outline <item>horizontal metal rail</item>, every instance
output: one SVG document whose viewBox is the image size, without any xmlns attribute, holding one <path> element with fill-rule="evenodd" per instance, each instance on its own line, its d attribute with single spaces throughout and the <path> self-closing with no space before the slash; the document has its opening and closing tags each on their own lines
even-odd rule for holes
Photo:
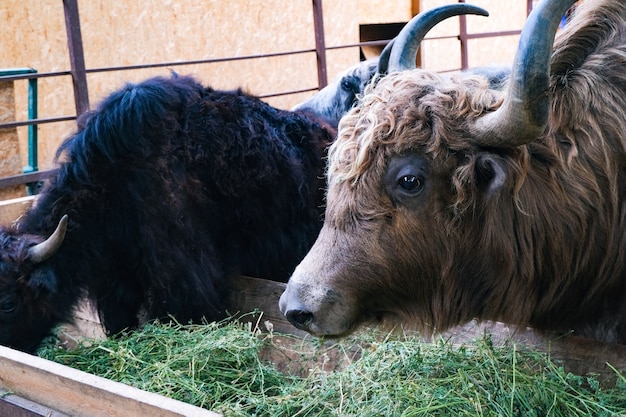
<svg viewBox="0 0 626 417">
<path fill-rule="evenodd" d="M 53 169 L 49 170 L 45 170 L 5 177 L 0 178 L 0 188 L 33 183 L 40 181 L 42 181 L 56 173 L 59 169 Z"/>
</svg>

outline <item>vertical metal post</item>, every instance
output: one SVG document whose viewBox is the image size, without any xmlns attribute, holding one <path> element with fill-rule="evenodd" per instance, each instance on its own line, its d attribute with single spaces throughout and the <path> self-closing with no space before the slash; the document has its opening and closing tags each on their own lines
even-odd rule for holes
<svg viewBox="0 0 626 417">
<path fill-rule="evenodd" d="M 34 172 L 38 170 L 38 125 L 32 124 L 28 126 L 28 166 L 23 168 L 25 173 Z M 32 78 L 28 80 L 28 120 L 34 120 L 38 118 L 38 85 L 37 78 Z"/>
<path fill-rule="evenodd" d="M 22 167 L 24 173 L 30 173 L 38 171 L 38 124 L 29 124 L 27 128 L 28 130 L 28 136 L 27 140 L 28 146 L 28 165 Z M 28 78 L 28 91 L 27 96 L 28 100 L 28 120 L 34 120 L 38 118 L 38 80 L 35 76 L 34 78 Z M 15 69 L 6 69 L 0 70 L 0 77 L 25 74 L 35 74 L 38 70 L 31 68 L 19 68 Z M 36 194 L 38 185 L 35 181 L 34 183 L 26 183 L 28 195 Z"/>
<path fill-rule="evenodd" d="M 76 112 L 78 116 L 89 110 L 89 99 L 86 75 L 84 55 L 77 0 L 63 0 L 67 38 L 75 100 Z"/>
<path fill-rule="evenodd" d="M 459 17 L 460 21 L 459 34 L 460 47 L 461 61 L 461 69 L 465 70 L 469 68 L 468 45 L 468 39 L 467 28 L 466 15 L 460 15 Z"/>
<path fill-rule="evenodd" d="M 38 125 L 34 124 L 28 126 L 28 166 L 23 168 L 24 173 L 34 172 L 38 171 Z M 38 118 L 38 82 L 37 78 L 32 78 L 28 80 L 28 119 L 33 120 Z M 38 182 L 32 182 L 26 184 L 28 195 L 34 195 L 38 192 L 39 184 Z"/>
<path fill-rule="evenodd" d="M 468 42 L 467 23 L 465 15 L 459 15 L 459 39 L 460 43 L 461 65 L 461 69 L 464 70 L 468 69 L 469 65 L 468 50 Z M 460 3 L 465 3 L 465 0 L 459 0 Z"/>
<path fill-rule="evenodd" d="M 326 51 L 323 18 L 323 13 L 322 0 L 312 0 L 313 6 L 313 15 L 315 34 L 318 80 L 320 90 L 328 84 L 327 72 Z"/>
</svg>

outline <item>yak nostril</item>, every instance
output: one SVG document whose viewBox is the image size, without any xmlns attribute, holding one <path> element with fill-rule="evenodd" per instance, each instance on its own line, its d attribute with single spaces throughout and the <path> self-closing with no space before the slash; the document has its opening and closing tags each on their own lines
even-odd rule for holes
<svg viewBox="0 0 626 417">
<path fill-rule="evenodd" d="M 290 310 L 285 313 L 287 319 L 297 328 L 303 330 L 307 330 L 310 324 L 313 319 L 313 315 L 311 312 L 300 310 Z"/>
</svg>

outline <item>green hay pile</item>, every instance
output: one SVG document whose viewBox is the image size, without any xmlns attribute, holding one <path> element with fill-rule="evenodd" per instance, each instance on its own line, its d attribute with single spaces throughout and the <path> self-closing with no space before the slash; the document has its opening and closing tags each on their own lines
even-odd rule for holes
<svg viewBox="0 0 626 417">
<path fill-rule="evenodd" d="M 281 372 L 272 364 L 262 359 L 261 352 L 271 348 L 277 335 L 261 335 L 241 323 L 194 325 L 163 324 L 147 324 L 142 330 L 104 341 L 97 341 L 69 351 L 50 343 L 39 351 L 40 356 L 94 374 L 183 401 L 229 416 L 576 416 L 610 416 L 626 414 L 626 377 L 616 370 L 616 383 L 612 387 L 601 386 L 596 379 L 568 374 L 542 354 L 517 349 L 515 345 L 496 346 L 487 338 L 459 347 L 444 341 L 429 345 L 412 336 L 394 338 L 377 335 L 363 335 L 339 342 L 330 348 L 341 358 L 353 357 L 356 350 L 360 358 L 335 371 L 323 371 L 312 362 L 307 376 L 299 376 Z M 319 352 L 330 347 L 311 341 Z M 309 353 L 302 353 L 301 360 L 310 360 Z"/>
</svg>

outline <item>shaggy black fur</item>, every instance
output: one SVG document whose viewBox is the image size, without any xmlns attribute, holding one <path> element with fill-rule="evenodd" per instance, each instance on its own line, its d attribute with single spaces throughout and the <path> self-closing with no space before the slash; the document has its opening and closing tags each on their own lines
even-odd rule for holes
<svg viewBox="0 0 626 417">
<path fill-rule="evenodd" d="M 63 143 L 57 154 L 61 169 L 43 190 L 35 206 L 15 224 L 0 231 L 0 343 L 32 352 L 54 325 L 69 318 L 82 294 L 92 299 L 107 330 L 112 333 L 138 325 L 137 315 L 142 308 L 150 319 L 171 315 L 181 322 L 222 319 L 230 271 L 284 281 L 314 242 L 321 226 L 324 158 L 326 147 L 335 137 L 334 128 L 310 114 L 278 110 L 241 91 L 217 91 L 202 86 L 190 77 L 157 78 L 123 88 L 105 99 L 96 111 L 79 121 L 79 131 Z M 64 214 L 69 215 L 68 232 L 59 251 L 43 263 L 32 265 L 25 249 L 48 237 Z"/>
</svg>

